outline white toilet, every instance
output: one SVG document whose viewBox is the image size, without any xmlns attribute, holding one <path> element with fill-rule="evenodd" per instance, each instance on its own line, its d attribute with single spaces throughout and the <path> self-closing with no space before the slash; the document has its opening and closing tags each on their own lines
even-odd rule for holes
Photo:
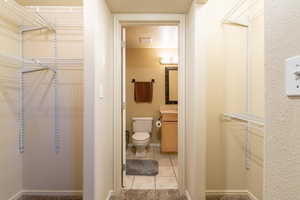
<svg viewBox="0 0 300 200">
<path fill-rule="evenodd" d="M 132 117 L 133 125 L 133 131 L 132 140 L 133 144 L 136 148 L 136 156 L 139 157 L 144 157 L 146 154 L 146 148 L 150 142 L 151 135 L 150 134 L 152 131 L 153 122 L 153 118 L 151 117 L 134 117 L 133 119 Z"/>
</svg>

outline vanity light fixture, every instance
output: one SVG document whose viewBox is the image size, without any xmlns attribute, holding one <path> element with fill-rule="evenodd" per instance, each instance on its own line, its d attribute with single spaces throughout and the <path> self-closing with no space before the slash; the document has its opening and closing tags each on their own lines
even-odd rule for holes
<svg viewBox="0 0 300 200">
<path fill-rule="evenodd" d="M 177 65 L 179 63 L 178 58 L 179 57 L 161 57 L 160 62 L 162 65 Z"/>
</svg>

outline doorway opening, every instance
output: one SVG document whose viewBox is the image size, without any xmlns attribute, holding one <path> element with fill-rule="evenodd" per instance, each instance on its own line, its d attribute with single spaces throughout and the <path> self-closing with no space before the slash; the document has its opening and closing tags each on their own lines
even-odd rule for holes
<svg viewBox="0 0 300 200">
<path fill-rule="evenodd" d="M 160 14 L 120 14 L 115 16 L 114 30 L 115 44 L 114 48 L 115 62 L 114 66 L 115 76 L 114 128 L 115 142 L 115 192 L 120 193 L 122 189 L 131 190 L 155 190 L 176 189 L 181 196 L 185 193 L 185 113 L 185 19 L 184 15 Z"/>
<path fill-rule="evenodd" d="M 122 83 L 123 117 L 122 123 L 123 137 L 122 136 L 123 152 L 123 187 L 127 190 L 157 190 L 178 189 L 178 182 L 179 178 L 178 167 L 178 78 L 178 68 L 180 67 L 178 63 L 178 25 L 128 25 L 122 27 L 122 38 L 123 42 L 122 53 L 122 75 L 123 79 Z"/>
</svg>

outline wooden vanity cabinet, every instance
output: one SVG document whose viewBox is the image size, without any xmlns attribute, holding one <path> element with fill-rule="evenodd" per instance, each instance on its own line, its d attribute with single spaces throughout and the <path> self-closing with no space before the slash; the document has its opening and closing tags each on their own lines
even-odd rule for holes
<svg viewBox="0 0 300 200">
<path fill-rule="evenodd" d="M 172 114 L 162 114 L 162 118 L 161 137 L 161 152 L 177 152 L 178 150 L 178 119 L 177 114 Z"/>
</svg>

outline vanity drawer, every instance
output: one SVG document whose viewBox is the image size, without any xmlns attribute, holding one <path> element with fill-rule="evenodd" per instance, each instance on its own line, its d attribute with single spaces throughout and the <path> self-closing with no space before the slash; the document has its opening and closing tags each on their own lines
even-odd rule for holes
<svg viewBox="0 0 300 200">
<path fill-rule="evenodd" d="M 178 120 L 178 114 L 176 113 L 169 113 L 167 114 L 163 114 L 162 117 L 162 121 L 171 122 L 177 122 Z"/>
</svg>

